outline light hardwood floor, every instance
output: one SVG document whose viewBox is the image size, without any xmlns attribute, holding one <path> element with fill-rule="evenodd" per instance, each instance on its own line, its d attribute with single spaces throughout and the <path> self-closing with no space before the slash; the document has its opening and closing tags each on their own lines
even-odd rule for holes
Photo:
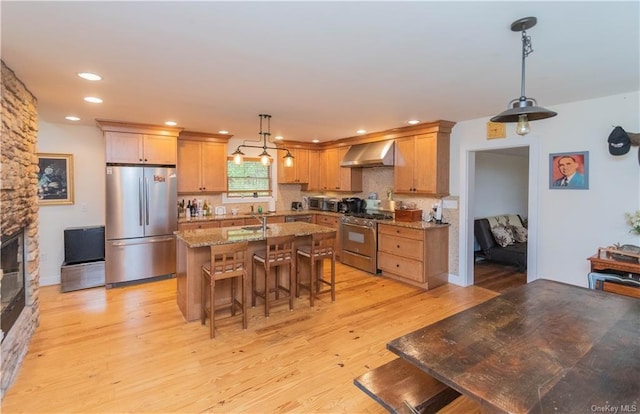
<svg viewBox="0 0 640 414">
<path fill-rule="evenodd" d="M 526 272 L 518 272 L 515 266 L 502 264 L 488 261 L 481 260 L 474 263 L 474 285 L 480 287 L 501 293 L 508 289 L 526 284 L 527 282 L 527 276 Z"/>
<path fill-rule="evenodd" d="M 332 304 L 326 295 L 312 310 L 305 298 L 297 299 L 294 312 L 283 306 L 275 307 L 270 318 L 264 319 L 262 306 L 250 309 L 249 329 L 243 332 L 240 322 L 217 323 L 216 340 L 209 339 L 208 329 L 198 322 L 186 323 L 176 305 L 176 283 L 174 279 L 114 289 L 97 288 L 61 294 L 58 286 L 43 287 L 40 292 L 41 320 L 17 379 L 4 397 L 2 413 L 121 413 L 125 412 L 184 413 L 219 412 L 276 413 L 280 412 L 381 413 L 386 411 L 353 385 L 353 378 L 396 357 L 385 347 L 388 341 L 489 299 L 497 294 L 483 288 L 446 285 L 428 292 L 338 264 L 337 301 Z M 478 407 L 471 400 L 461 397 L 440 412 L 445 413 L 478 413 Z"/>
</svg>

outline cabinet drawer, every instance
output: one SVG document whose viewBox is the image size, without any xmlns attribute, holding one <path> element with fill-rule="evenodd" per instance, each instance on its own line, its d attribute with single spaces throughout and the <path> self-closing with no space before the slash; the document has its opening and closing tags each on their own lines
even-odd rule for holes
<svg viewBox="0 0 640 414">
<path fill-rule="evenodd" d="M 323 225 L 335 228 L 339 227 L 338 226 L 338 218 L 336 217 L 320 215 L 316 215 L 316 224 Z"/>
<path fill-rule="evenodd" d="M 423 240 L 424 234 L 424 230 L 390 225 L 380 223 L 378 226 L 378 233 L 385 235 L 391 235 L 408 238 L 415 240 Z"/>
<path fill-rule="evenodd" d="M 421 283 L 425 283 L 423 264 L 421 261 L 398 256 L 383 252 L 378 252 L 378 268 L 385 272 L 387 272 L 401 277 Z"/>
<path fill-rule="evenodd" d="M 382 235 L 378 242 L 378 250 L 400 256 L 422 261 L 424 257 L 424 244 L 422 240 L 418 241 L 407 238 L 388 235 Z"/>
<path fill-rule="evenodd" d="M 241 218 L 237 219 L 232 219 L 220 220 L 220 227 L 232 227 L 241 226 L 245 225 L 245 220 Z"/>
<path fill-rule="evenodd" d="M 220 227 L 219 222 L 215 221 L 210 221 L 208 222 L 199 222 L 183 223 L 179 223 L 178 225 L 178 229 L 179 231 L 190 230 L 202 229 L 215 228 Z"/>
</svg>

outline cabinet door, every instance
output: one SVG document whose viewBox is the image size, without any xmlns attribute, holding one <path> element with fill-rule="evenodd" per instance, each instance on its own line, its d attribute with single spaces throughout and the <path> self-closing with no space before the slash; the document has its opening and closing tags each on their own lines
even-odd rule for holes
<svg viewBox="0 0 640 414">
<path fill-rule="evenodd" d="M 328 168 L 328 153 L 327 155 L 328 150 L 320 151 L 319 158 L 319 168 L 320 172 L 319 185 L 319 190 L 328 190 L 328 181 L 329 177 Z"/>
<path fill-rule="evenodd" d="M 315 190 L 320 190 L 321 173 L 321 160 L 320 151 L 311 150 L 309 151 L 308 174 L 309 176 L 307 189 L 308 191 Z"/>
<path fill-rule="evenodd" d="M 226 144 L 210 142 L 202 142 L 201 159 L 201 183 L 202 191 L 211 192 L 225 192 L 227 189 L 227 148 Z"/>
<path fill-rule="evenodd" d="M 177 159 L 177 141 L 176 137 L 172 137 L 159 135 L 143 135 L 143 152 L 144 158 L 143 162 L 149 164 L 176 165 Z"/>
<path fill-rule="evenodd" d="M 394 190 L 398 193 L 404 193 L 413 192 L 414 184 L 414 180 L 415 150 L 414 137 L 406 137 L 396 139 L 395 144 L 395 155 L 394 178 Z"/>
<path fill-rule="evenodd" d="M 326 190 L 340 190 L 340 178 L 339 155 L 338 148 L 333 148 L 325 150 L 326 156 Z"/>
<path fill-rule="evenodd" d="M 144 162 L 142 155 L 143 151 L 143 134 L 115 132 L 105 132 L 106 150 L 106 163 L 129 163 L 138 164 Z"/>
<path fill-rule="evenodd" d="M 201 147 L 200 142 L 184 140 L 180 140 L 178 144 L 178 161 L 177 165 L 178 173 L 178 193 L 192 193 L 201 191 L 201 181 L 200 177 L 201 165 Z"/>
<path fill-rule="evenodd" d="M 437 142 L 435 134 L 426 134 L 424 135 L 419 135 L 415 137 L 415 151 L 416 155 L 414 175 L 415 191 L 422 193 L 436 194 L 437 166 Z"/>
<path fill-rule="evenodd" d="M 293 166 L 287 168 L 284 164 L 284 159 L 282 155 L 281 157 L 279 152 L 277 155 L 278 175 L 278 184 L 287 184 L 296 183 L 298 178 L 297 170 L 300 162 L 299 156 L 298 158 L 297 154 L 297 150 L 289 150 L 294 157 L 293 163 L 294 162 Z"/>
<path fill-rule="evenodd" d="M 308 183 L 310 178 L 309 157 L 309 149 L 296 149 L 294 156 L 294 168 L 296 172 L 296 183 Z"/>
<path fill-rule="evenodd" d="M 349 148 L 347 147 L 340 147 L 338 150 L 338 155 L 337 164 L 339 172 L 339 191 L 351 191 L 355 192 L 362 191 L 362 168 L 358 168 L 340 167 L 340 162 L 344 157 Z"/>
</svg>

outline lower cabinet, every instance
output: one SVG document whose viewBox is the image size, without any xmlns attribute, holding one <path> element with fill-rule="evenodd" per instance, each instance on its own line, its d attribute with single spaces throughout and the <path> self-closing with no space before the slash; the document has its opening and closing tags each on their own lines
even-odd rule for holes
<svg viewBox="0 0 640 414">
<path fill-rule="evenodd" d="M 380 223 L 378 227 L 378 267 L 384 275 L 426 289 L 431 289 L 446 283 L 448 279 L 448 226 L 431 227 L 426 229 L 418 228 L 412 228 Z"/>
<path fill-rule="evenodd" d="M 340 218 L 337 216 L 331 215 L 315 214 L 315 223 L 319 225 L 330 227 L 336 229 L 336 256 L 338 259 L 341 255 L 341 251 L 342 249 L 340 243 L 341 239 L 340 230 Z"/>
</svg>

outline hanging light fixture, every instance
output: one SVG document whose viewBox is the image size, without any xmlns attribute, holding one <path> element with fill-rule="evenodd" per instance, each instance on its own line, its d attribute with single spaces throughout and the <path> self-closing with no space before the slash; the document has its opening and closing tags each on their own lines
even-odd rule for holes
<svg viewBox="0 0 640 414">
<path fill-rule="evenodd" d="M 517 122 L 516 131 L 517 135 L 525 135 L 530 132 L 529 121 L 539 120 L 557 116 L 556 112 L 537 106 L 536 99 L 525 97 L 525 60 L 528 55 L 533 52 L 530 36 L 527 36 L 526 30 L 535 26 L 537 22 L 537 17 L 527 17 L 514 21 L 511 26 L 512 31 L 522 31 L 522 61 L 521 84 L 521 97 L 514 99 L 508 104 L 511 108 L 491 118 L 492 122 L 506 123 Z"/>
<path fill-rule="evenodd" d="M 259 155 L 262 165 L 270 165 L 272 158 L 267 151 L 267 149 L 286 151 L 286 155 L 284 157 L 284 166 L 289 167 L 293 166 L 293 156 L 288 149 L 283 147 L 269 146 L 268 147 L 267 142 L 273 143 L 270 140 L 271 133 L 270 132 L 270 123 L 271 115 L 265 114 L 259 114 L 260 122 L 260 130 L 259 135 L 262 140 L 262 146 L 256 145 L 246 144 L 246 139 L 241 146 L 240 144 L 232 154 L 234 163 L 241 164 L 245 155 L 240 148 L 244 147 L 255 148 L 262 148 L 263 152 Z M 266 131 L 263 130 L 263 120 L 266 120 Z M 254 142 L 260 142 L 260 138 L 259 140 Z"/>
</svg>

